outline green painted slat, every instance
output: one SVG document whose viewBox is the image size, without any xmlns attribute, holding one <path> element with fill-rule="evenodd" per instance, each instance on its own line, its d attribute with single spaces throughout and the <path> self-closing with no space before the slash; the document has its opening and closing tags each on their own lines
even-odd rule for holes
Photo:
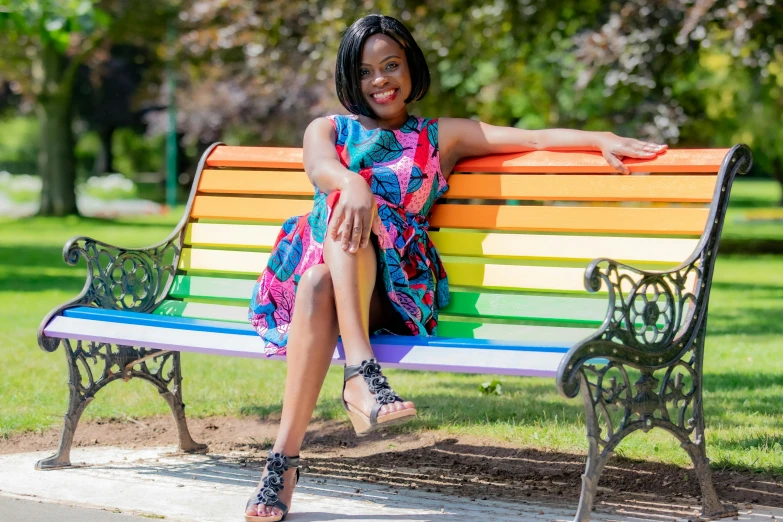
<svg viewBox="0 0 783 522">
<path fill-rule="evenodd" d="M 509 294 L 466 292 L 451 292 L 451 303 L 441 311 L 445 314 L 476 316 L 501 319 L 510 319 L 547 320 L 556 322 L 583 323 L 594 325 L 600 324 L 603 320 L 607 310 L 608 302 L 602 299 L 595 299 L 575 297 L 530 296 Z"/>
<path fill-rule="evenodd" d="M 255 280 L 247 279 L 237 279 L 229 277 L 218 277 L 186 276 L 180 275 L 175 277 L 175 280 L 169 293 L 170 297 L 183 298 L 191 297 L 202 298 L 245 299 L 249 301 L 253 288 L 255 284 Z"/>
<path fill-rule="evenodd" d="M 603 321 L 607 307 L 607 301 L 580 297 L 552 296 L 468 292 L 456 291 L 451 293 L 451 303 L 441 311 L 448 314 L 472 317 L 484 317 L 498 319 L 510 319 L 533 320 L 591 325 L 598 325 Z M 256 281 L 227 278 L 192 276 L 177 276 L 169 295 L 181 299 L 193 298 L 200 299 L 232 299 L 249 301 Z"/>
<path fill-rule="evenodd" d="M 554 341 L 575 343 L 595 331 L 591 328 L 575 328 L 486 323 L 467 321 L 459 321 L 458 317 L 455 321 L 445 319 L 439 322 L 439 337 L 449 337 L 504 340 L 520 340 L 537 341 L 545 345 Z M 247 322 L 248 307 L 242 306 L 235 306 L 166 300 L 153 313 L 159 315 L 241 323 Z"/>
</svg>

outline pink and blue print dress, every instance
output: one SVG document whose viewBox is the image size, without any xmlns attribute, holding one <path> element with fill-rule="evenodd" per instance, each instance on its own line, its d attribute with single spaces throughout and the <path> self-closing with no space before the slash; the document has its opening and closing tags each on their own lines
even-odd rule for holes
<svg viewBox="0 0 783 522">
<path fill-rule="evenodd" d="M 377 239 L 378 276 L 393 308 L 412 336 L 437 335 L 438 309 L 449 303 L 448 280 L 440 257 L 428 235 L 428 215 L 435 202 L 449 187 L 440 169 L 437 120 L 410 116 L 404 125 L 398 130 L 365 129 L 354 115 L 336 115 L 327 117 L 334 126 L 336 134 L 336 149 L 343 165 L 364 178 L 370 186 L 376 200 L 379 220 L 374 223 L 373 232 Z M 258 279 L 251 297 L 248 319 L 264 341 L 266 356 L 285 354 L 297 287 L 301 277 L 310 267 L 323 263 L 323 246 L 329 220 L 339 196 L 337 192 L 328 195 L 315 188 L 313 211 L 308 214 L 292 217 L 284 223 L 269 258 L 268 265 Z"/>
</svg>

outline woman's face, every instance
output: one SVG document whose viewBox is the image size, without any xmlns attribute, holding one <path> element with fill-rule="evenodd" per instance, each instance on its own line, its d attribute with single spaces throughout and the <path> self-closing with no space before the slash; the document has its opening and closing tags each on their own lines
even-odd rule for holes
<svg viewBox="0 0 783 522">
<path fill-rule="evenodd" d="M 384 34 L 376 34 L 367 39 L 364 46 L 362 56 L 362 63 L 360 67 L 361 89 L 369 105 L 380 119 L 390 119 L 406 112 L 405 100 L 411 93 L 411 79 L 404 51 L 394 40 Z"/>
</svg>

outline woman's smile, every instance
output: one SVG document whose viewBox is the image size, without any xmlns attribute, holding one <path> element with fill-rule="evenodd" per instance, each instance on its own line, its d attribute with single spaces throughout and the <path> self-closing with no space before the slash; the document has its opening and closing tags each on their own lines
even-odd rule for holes
<svg viewBox="0 0 783 522">
<path fill-rule="evenodd" d="M 395 88 L 391 88 L 380 92 L 374 93 L 370 95 L 371 99 L 376 103 L 381 104 L 387 104 L 393 102 L 397 97 L 399 89 Z"/>
</svg>

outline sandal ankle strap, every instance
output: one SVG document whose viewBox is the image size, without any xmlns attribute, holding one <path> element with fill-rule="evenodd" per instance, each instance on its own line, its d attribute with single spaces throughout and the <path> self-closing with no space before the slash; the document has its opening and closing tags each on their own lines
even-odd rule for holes
<svg viewBox="0 0 783 522">
<path fill-rule="evenodd" d="M 369 391 L 375 395 L 376 402 L 381 406 L 395 402 L 401 402 L 404 400 L 396 394 L 388 383 L 387 379 L 381 372 L 381 367 L 375 358 L 363 361 L 358 365 L 345 366 L 344 371 L 344 382 L 358 375 L 362 376 L 369 387 Z"/>
<path fill-rule="evenodd" d="M 291 468 L 300 468 L 300 455 L 292 456 L 288 456 L 282 453 L 277 453 L 270 450 L 267 457 L 267 468 L 271 471 L 281 474 Z"/>
</svg>

